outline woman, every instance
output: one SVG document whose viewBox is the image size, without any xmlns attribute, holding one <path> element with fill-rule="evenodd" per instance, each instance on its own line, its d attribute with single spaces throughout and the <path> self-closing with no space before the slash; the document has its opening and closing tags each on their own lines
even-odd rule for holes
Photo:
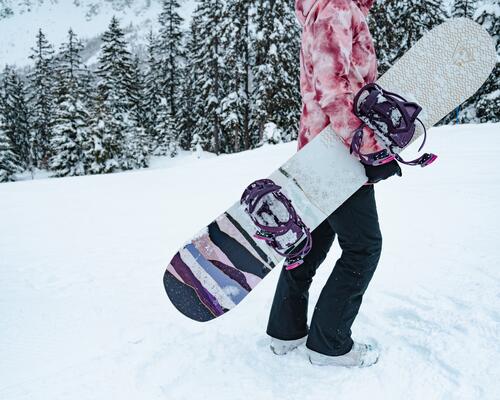
<svg viewBox="0 0 500 400">
<path fill-rule="evenodd" d="M 357 366 L 367 366 L 377 362 L 379 352 L 372 346 L 354 342 L 351 337 L 351 327 L 359 310 L 363 295 L 373 275 L 379 260 L 382 242 L 375 201 L 373 183 L 402 172 L 395 160 L 376 167 L 365 165 L 368 182 L 357 191 L 320 225 L 312 232 L 313 246 L 302 265 L 294 269 L 281 271 L 268 323 L 267 332 L 271 337 L 271 349 L 277 354 L 285 354 L 305 342 L 311 363 L 322 365 Z M 300 82 L 303 105 L 298 142 L 299 149 L 306 145 L 329 124 L 349 149 L 354 130 L 359 127 L 360 121 L 352 112 L 353 99 L 358 90 L 366 84 L 375 81 L 377 74 L 376 57 L 372 40 L 365 18 L 374 0 L 296 0 L 295 12 L 303 28 L 300 58 L 301 75 Z M 333 242 L 337 234 L 342 253 L 320 295 L 309 328 L 307 322 L 308 290 L 317 269 L 325 258 Z M 369 128 L 365 128 L 361 152 L 365 154 L 378 152 L 384 148 L 376 135 Z"/>
</svg>

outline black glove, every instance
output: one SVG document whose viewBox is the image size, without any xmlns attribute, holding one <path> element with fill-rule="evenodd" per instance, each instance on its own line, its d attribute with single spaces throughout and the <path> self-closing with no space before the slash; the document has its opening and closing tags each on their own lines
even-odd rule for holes
<svg viewBox="0 0 500 400">
<path fill-rule="evenodd" d="M 377 166 L 363 164 L 367 178 L 369 183 L 376 183 L 382 180 L 384 180 L 394 175 L 402 176 L 402 172 L 400 167 L 397 161 L 393 160 L 394 161 Z"/>
</svg>

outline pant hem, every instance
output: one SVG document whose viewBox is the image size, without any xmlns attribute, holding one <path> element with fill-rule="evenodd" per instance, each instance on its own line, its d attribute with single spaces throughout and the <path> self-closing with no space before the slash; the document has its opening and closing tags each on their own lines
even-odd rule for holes
<svg viewBox="0 0 500 400">
<path fill-rule="evenodd" d="M 289 341 L 301 339 L 307 336 L 308 336 L 308 332 L 300 334 L 294 335 L 275 335 L 268 332 L 265 333 L 272 338 L 280 340 Z"/>
</svg>

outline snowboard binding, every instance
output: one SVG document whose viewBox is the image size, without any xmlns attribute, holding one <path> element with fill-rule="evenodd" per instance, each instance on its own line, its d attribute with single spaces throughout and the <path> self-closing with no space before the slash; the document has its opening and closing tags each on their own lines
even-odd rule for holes
<svg viewBox="0 0 500 400">
<path fill-rule="evenodd" d="M 290 200 L 280 191 L 281 187 L 277 185 L 270 179 L 262 179 L 254 182 L 246 188 L 239 202 L 245 205 L 245 210 L 249 215 L 258 230 L 254 237 L 258 239 L 263 240 L 279 254 L 285 257 L 285 269 L 290 270 L 299 266 L 303 263 L 303 259 L 308 253 L 312 246 L 312 238 L 309 228 L 305 225 L 297 214 Z M 303 238 L 303 243 L 300 243 Z"/>
<path fill-rule="evenodd" d="M 430 164 L 438 157 L 433 153 L 425 153 L 413 161 L 404 161 L 397 152 L 401 150 L 410 143 L 415 133 L 416 127 L 415 122 L 419 121 L 424 130 L 424 139 L 418 151 L 422 149 L 426 140 L 426 128 L 418 116 L 422 109 L 418 104 L 411 102 L 396 94 L 385 90 L 375 83 L 370 83 L 361 88 L 354 98 L 353 106 L 355 115 L 363 122 L 355 131 L 351 143 L 350 152 L 358 155 L 362 163 L 376 166 L 384 164 L 395 159 L 404 164 L 424 167 Z M 363 138 L 363 130 L 365 126 L 370 127 L 385 144 L 387 148 L 375 153 L 364 154 L 360 151 Z"/>
</svg>

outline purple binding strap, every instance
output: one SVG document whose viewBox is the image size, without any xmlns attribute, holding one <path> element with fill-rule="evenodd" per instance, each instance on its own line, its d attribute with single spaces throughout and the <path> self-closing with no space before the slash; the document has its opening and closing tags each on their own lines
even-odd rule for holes
<svg viewBox="0 0 500 400">
<path fill-rule="evenodd" d="M 259 239 L 263 240 L 279 254 L 285 257 L 285 268 L 289 270 L 297 267 L 303 263 L 303 259 L 308 253 L 312 246 L 312 239 L 310 231 L 297 214 L 290 200 L 280 191 L 281 187 L 277 185 L 270 179 L 262 179 L 254 182 L 246 188 L 241 198 L 240 203 L 246 205 L 245 210 L 259 230 L 254 236 Z M 288 215 L 288 221 L 281 221 L 271 208 L 273 199 L 277 201 L 283 205 Z M 272 198 L 264 199 L 267 196 L 272 196 Z M 302 238 L 304 244 L 300 243 Z M 295 236 L 295 240 L 290 239 Z"/>
<path fill-rule="evenodd" d="M 413 161 L 405 161 L 397 153 L 394 148 L 402 149 L 409 144 L 415 133 L 416 128 L 415 121 L 420 122 L 424 130 L 423 141 L 418 151 L 422 149 L 426 141 L 427 132 L 424 125 L 418 116 L 422 109 L 418 104 L 408 101 L 399 95 L 385 90 L 375 83 L 370 83 L 361 88 L 354 98 L 353 106 L 354 112 L 363 123 L 355 130 L 351 143 L 351 153 L 356 153 L 360 158 L 361 162 L 372 165 L 380 165 L 395 159 L 407 165 L 419 165 L 423 167 L 429 165 L 438 157 L 434 154 L 426 153 Z M 364 126 L 369 126 L 386 144 L 388 148 L 375 153 L 365 154 L 360 152 L 363 136 L 363 130 Z"/>
<path fill-rule="evenodd" d="M 351 155 L 354 152 L 359 156 L 361 161 L 365 164 L 372 165 L 376 166 L 384 164 L 393 160 L 396 156 L 389 154 L 388 149 L 384 149 L 378 152 L 373 153 L 365 154 L 360 151 L 362 143 L 363 133 L 364 124 L 362 124 L 355 132 L 351 142 L 350 151 Z"/>
</svg>

